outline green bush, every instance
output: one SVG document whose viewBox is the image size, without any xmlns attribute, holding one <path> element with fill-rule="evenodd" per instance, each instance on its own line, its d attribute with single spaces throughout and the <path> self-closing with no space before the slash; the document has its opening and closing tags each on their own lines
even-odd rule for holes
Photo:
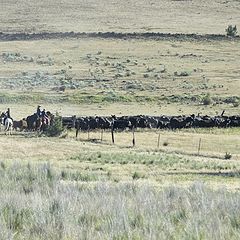
<svg viewBox="0 0 240 240">
<path fill-rule="evenodd" d="M 64 129 L 62 124 L 62 120 L 61 115 L 60 117 L 57 113 L 54 119 L 53 124 L 48 127 L 45 132 L 45 136 L 46 135 L 50 137 L 53 137 L 60 136 Z"/>
<path fill-rule="evenodd" d="M 237 34 L 237 28 L 235 24 L 235 26 L 229 25 L 228 26 L 226 30 L 225 30 L 227 34 L 227 36 L 235 37 Z"/>
</svg>

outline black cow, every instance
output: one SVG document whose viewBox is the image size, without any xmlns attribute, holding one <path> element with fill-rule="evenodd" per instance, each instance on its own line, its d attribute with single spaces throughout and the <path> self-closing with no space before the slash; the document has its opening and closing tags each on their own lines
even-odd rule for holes
<svg viewBox="0 0 240 240">
<path fill-rule="evenodd" d="M 89 128 L 88 122 L 85 118 L 81 117 L 79 118 L 77 118 L 75 122 L 76 135 L 76 139 L 77 138 L 79 130 L 83 131 L 87 131 Z"/>
<path fill-rule="evenodd" d="M 113 119 L 111 126 L 113 131 L 117 129 L 120 130 L 124 130 L 128 128 L 131 129 L 132 127 L 132 125 L 130 121 L 126 119 L 122 119 L 118 120 L 117 118 L 117 120 Z"/>
</svg>

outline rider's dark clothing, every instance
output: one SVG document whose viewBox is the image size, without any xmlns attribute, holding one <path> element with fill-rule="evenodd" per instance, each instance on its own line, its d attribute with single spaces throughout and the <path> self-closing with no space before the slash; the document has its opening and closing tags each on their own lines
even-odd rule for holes
<svg viewBox="0 0 240 240">
<path fill-rule="evenodd" d="M 39 118 L 41 115 L 41 111 L 40 106 L 38 106 L 37 110 L 37 114 Z"/>
<path fill-rule="evenodd" d="M 6 116 L 7 118 L 11 118 L 10 113 L 10 109 L 8 108 L 6 112 Z"/>
<path fill-rule="evenodd" d="M 43 118 L 47 116 L 45 111 L 43 110 L 41 113 L 41 115 Z"/>
</svg>

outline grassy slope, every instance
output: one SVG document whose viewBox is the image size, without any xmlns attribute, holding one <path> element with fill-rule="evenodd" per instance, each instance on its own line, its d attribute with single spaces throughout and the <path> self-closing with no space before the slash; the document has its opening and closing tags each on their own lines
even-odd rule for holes
<svg viewBox="0 0 240 240">
<path fill-rule="evenodd" d="M 206 0 L 200 2 L 197 0 L 187 1 L 177 1 L 165 0 L 161 1 L 155 0 L 134 0 L 130 1 L 126 0 L 118 1 L 108 0 L 98 1 L 92 0 L 88 1 L 80 0 L 64 0 L 60 2 L 55 0 L 50 2 L 46 0 L 39 1 L 35 0 L 30 1 L 26 0 L 16 2 L 15 0 L 3 0 L 1 4 L 0 17 L 0 29 L 4 32 L 31 32 L 54 31 L 82 31 L 91 32 L 106 31 L 129 32 L 137 31 L 144 32 L 146 31 L 190 33 L 224 33 L 225 29 L 228 24 L 238 24 L 240 20 L 239 13 L 240 5 L 239 1 L 232 0 L 228 1 Z"/>
<path fill-rule="evenodd" d="M 100 114 L 105 113 L 104 107 L 111 111 L 109 106 L 103 105 L 114 102 L 137 103 L 139 108 L 135 108 L 135 113 L 150 114 L 158 114 L 162 113 L 169 114 L 199 112 L 214 114 L 219 113 L 225 108 L 227 114 L 235 114 L 239 113 L 239 107 L 233 107 L 233 101 L 227 104 L 223 102 L 232 97 L 239 97 L 238 61 L 240 61 L 239 48 L 239 42 L 226 41 L 222 42 L 203 42 L 153 41 L 133 40 L 129 41 L 92 39 L 81 39 L 77 40 L 63 40 L 23 42 L 0 42 L 1 54 L 14 53 L 20 53 L 21 57 L 33 58 L 32 62 L 16 57 L 8 59 L 2 55 L 0 63 L 1 89 L 1 102 L 11 103 L 18 102 L 36 105 L 39 101 L 51 108 L 51 103 L 57 104 L 54 111 L 61 109 L 59 102 L 72 104 L 73 109 L 71 114 L 89 114 Z M 216 104 L 204 107 L 200 105 L 202 99 L 208 92 L 213 97 Z M 76 108 L 73 104 L 96 103 L 87 113 L 81 105 L 76 113 Z M 114 113 L 120 113 L 129 114 L 128 110 L 120 105 L 113 108 Z M 68 87 L 64 94 L 51 89 L 61 86 L 61 83 Z M 187 72 L 189 76 L 181 77 L 175 76 L 175 72 Z M 71 84 L 78 85 L 75 90 L 71 89 Z M 48 64 L 49 58 L 53 60 L 53 64 Z M 148 106 L 152 107 L 153 111 L 148 112 Z M 38 75 L 38 85 L 34 85 L 36 81 Z M 165 66 L 165 72 L 160 73 Z M 19 112 L 14 116 L 20 116 Z M 62 74 L 62 70 L 67 72 Z"/>
<path fill-rule="evenodd" d="M 209 129 L 196 131 L 188 130 L 177 132 L 162 131 L 159 150 L 157 147 L 158 132 L 136 132 L 136 148 L 131 148 L 132 133 L 116 133 L 116 146 L 110 145 L 110 133 L 104 134 L 104 141 L 87 140 L 87 133 L 80 133 L 81 141 L 76 141 L 71 132 L 65 139 L 18 136 L 0 136 L 1 167 L 0 222 L 1 229 L 0 238 L 65 239 L 85 238 L 90 239 L 147 239 L 151 238 L 162 239 L 192 238 L 211 239 L 239 239 L 239 195 L 223 190 L 216 192 L 208 189 L 200 184 L 189 187 L 194 181 L 201 181 L 211 188 L 226 188 L 232 191 L 239 191 L 239 129 Z M 221 102 L 226 98 L 239 95 L 239 42 L 227 41 L 220 42 L 138 41 L 126 41 L 91 39 L 83 40 L 64 40 L 24 42 L 0 42 L 0 70 L 1 98 L 0 111 L 10 106 L 14 118 L 21 118 L 32 113 L 39 102 L 50 111 L 59 111 L 64 115 L 78 114 L 84 115 L 105 114 L 178 114 L 189 113 L 218 114 L 225 108 L 227 114 L 239 114 L 239 107 Z M 121 32 L 144 31 L 194 33 L 224 33 L 227 24 L 239 24 L 239 1 L 138 1 L 78 1 L 74 0 L 62 1 L 20 1 L 9 0 L 1 2 L 0 17 L 0 29 L 4 32 L 79 31 L 112 31 Z M 59 85 L 53 82 L 54 76 L 65 79 L 66 74 L 58 74 L 62 70 L 66 70 L 68 76 L 73 77 L 74 84 L 79 83 L 80 89 L 67 89 L 64 94 L 57 92 L 51 88 Z M 221 104 L 205 106 L 199 104 L 201 97 L 208 93 L 215 98 L 220 98 Z M 4 53 L 20 53 L 20 60 L 11 62 L 3 57 Z M 176 71 L 187 71 L 190 75 L 186 77 L 173 76 Z M 36 169 L 34 163 L 48 162 L 53 168 L 47 165 Z M 225 151 L 233 154 L 231 160 L 224 160 Z M 200 137 L 202 141 L 200 156 L 196 154 Z M 90 133 L 91 140 L 99 138 L 100 133 Z M 165 73 L 158 72 L 162 67 L 161 63 L 167 68 Z M 117 62 L 123 65 L 125 69 L 115 67 Z M 131 75 L 127 76 L 126 68 L 130 69 Z M 121 76 L 117 78 L 113 77 L 120 72 Z M 19 166 L 23 164 L 31 163 L 26 167 Z M 173 185 L 185 188 L 169 187 Z"/>
</svg>

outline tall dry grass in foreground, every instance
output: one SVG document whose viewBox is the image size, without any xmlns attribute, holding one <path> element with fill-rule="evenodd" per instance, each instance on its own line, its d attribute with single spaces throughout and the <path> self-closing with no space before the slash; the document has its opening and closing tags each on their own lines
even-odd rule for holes
<svg viewBox="0 0 240 240">
<path fill-rule="evenodd" d="M 158 189 L 143 181 L 121 182 L 107 182 L 81 175 L 77 176 L 72 172 L 58 172 L 51 168 L 48 164 L 39 166 L 31 165 L 24 166 L 17 163 L 7 167 L 2 161 L 0 169 L 0 239 L 219 239 L 240 239 L 240 192 L 231 193 L 224 190 L 213 191 L 200 183 L 196 183 L 188 188 L 176 186 Z"/>
</svg>

